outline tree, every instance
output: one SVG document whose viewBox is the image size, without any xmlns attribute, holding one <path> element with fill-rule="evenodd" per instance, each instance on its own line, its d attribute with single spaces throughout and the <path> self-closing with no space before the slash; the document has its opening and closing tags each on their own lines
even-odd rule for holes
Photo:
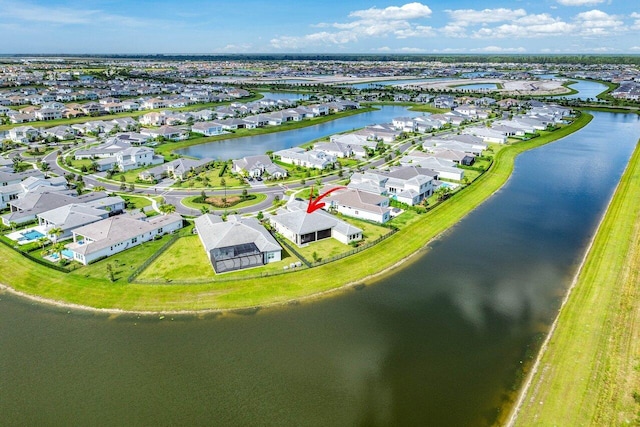
<svg viewBox="0 0 640 427">
<path fill-rule="evenodd" d="M 134 192 L 135 190 L 135 186 L 132 182 L 129 186 L 129 190 L 130 192 Z"/>
<path fill-rule="evenodd" d="M 39 169 L 43 172 L 45 173 L 45 177 L 47 176 L 47 172 L 50 170 L 50 166 L 48 162 L 43 161 L 39 163 Z"/>
<path fill-rule="evenodd" d="M 121 183 L 120 187 L 120 191 L 126 191 L 126 187 L 127 188 L 125 183 L 123 183 L 125 182 Z"/>
<path fill-rule="evenodd" d="M 111 263 L 107 263 L 106 266 L 106 270 L 108 275 L 111 282 L 115 282 L 115 276 L 112 264 Z"/>
<path fill-rule="evenodd" d="M 176 207 L 174 205 L 165 203 L 159 206 L 159 210 L 163 213 L 168 214 L 172 213 L 176 211 Z"/>
<path fill-rule="evenodd" d="M 246 200 L 248 196 L 248 192 L 246 188 L 244 189 L 243 189 L 241 198 L 242 200 Z"/>
<path fill-rule="evenodd" d="M 202 214 L 208 214 L 210 211 L 209 207 L 204 205 L 200 207 L 200 210 Z"/>
<path fill-rule="evenodd" d="M 61 228 L 59 227 L 55 227 L 51 229 L 50 229 L 48 233 L 50 235 L 54 237 L 54 243 L 57 243 L 58 239 L 64 232 L 65 231 Z"/>
<path fill-rule="evenodd" d="M 257 215 L 257 219 L 261 222 L 264 217 L 264 215 L 262 211 L 259 211 Z"/>
</svg>

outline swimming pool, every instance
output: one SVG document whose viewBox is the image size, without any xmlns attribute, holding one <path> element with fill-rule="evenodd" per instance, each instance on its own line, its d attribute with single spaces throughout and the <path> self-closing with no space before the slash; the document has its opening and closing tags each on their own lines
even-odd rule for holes
<svg viewBox="0 0 640 427">
<path fill-rule="evenodd" d="M 25 240 L 35 240 L 45 236 L 45 235 L 35 230 L 31 230 L 31 231 L 21 233 Z"/>
</svg>

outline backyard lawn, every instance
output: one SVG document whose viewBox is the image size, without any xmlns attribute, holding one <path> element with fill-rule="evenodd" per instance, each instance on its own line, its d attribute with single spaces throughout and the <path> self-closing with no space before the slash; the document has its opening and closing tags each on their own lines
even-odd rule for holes
<svg viewBox="0 0 640 427">
<path fill-rule="evenodd" d="M 113 256 L 77 269 L 70 273 L 69 276 L 77 276 L 92 279 L 109 279 L 109 268 L 111 268 L 114 274 L 115 281 L 119 283 L 126 283 L 128 277 L 140 266 L 156 252 L 171 238 L 168 234 L 157 240 L 152 240 L 141 244 Z"/>
<path fill-rule="evenodd" d="M 134 280 L 141 283 L 148 282 L 158 283 L 163 281 L 168 282 L 205 282 L 226 281 L 238 278 L 260 276 L 284 271 L 284 267 L 299 261 L 297 257 L 293 256 L 283 249 L 282 254 L 282 260 L 278 262 L 273 262 L 263 266 L 221 274 L 216 274 L 213 269 L 197 235 L 188 235 L 180 238 L 173 244 Z"/>
</svg>

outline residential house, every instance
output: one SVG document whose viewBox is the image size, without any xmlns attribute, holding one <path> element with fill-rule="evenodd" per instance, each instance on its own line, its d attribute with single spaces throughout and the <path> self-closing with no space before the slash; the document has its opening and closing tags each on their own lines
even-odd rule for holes
<svg viewBox="0 0 640 427">
<path fill-rule="evenodd" d="M 72 203 L 48 211 L 42 212 L 36 215 L 38 222 L 36 229 L 52 240 L 64 240 L 72 237 L 73 230 L 80 227 L 109 217 L 109 212 L 106 210 L 92 207 L 81 204 Z M 60 229 L 62 232 L 59 236 L 51 232 L 56 229 Z"/>
<path fill-rule="evenodd" d="M 2 223 L 6 226 L 10 226 L 11 223 L 20 224 L 36 220 L 37 214 L 51 210 L 66 205 L 75 203 L 80 204 L 91 201 L 108 197 L 107 193 L 101 192 L 92 192 L 77 196 L 57 191 L 37 191 L 25 194 L 20 198 L 13 200 L 8 203 L 10 211 L 9 213 L 2 215 Z"/>
<path fill-rule="evenodd" d="M 250 177 L 260 177 L 267 174 L 270 177 L 278 179 L 283 178 L 287 176 L 287 171 L 283 168 L 273 163 L 270 157 L 266 155 L 258 155 L 254 156 L 247 156 L 241 159 L 233 161 L 232 171 L 241 174 L 245 174 Z"/>
<path fill-rule="evenodd" d="M 270 217 L 269 221 L 276 231 L 292 242 L 299 246 L 305 245 L 320 240 L 332 237 L 344 244 L 348 244 L 352 242 L 362 240 L 362 230 L 346 222 L 339 219 L 323 210 L 316 210 L 311 213 L 307 213 L 307 203 L 301 202 L 287 204 L 287 209 L 280 209 L 277 214 Z"/>
<path fill-rule="evenodd" d="M 431 155 L 431 154 L 419 152 L 414 152 L 401 158 L 400 163 L 405 166 L 415 166 L 426 169 L 430 169 L 434 171 L 438 174 L 439 178 L 443 178 L 458 181 L 462 180 L 464 176 L 464 170 L 457 167 L 456 163 L 453 161 Z"/>
<path fill-rule="evenodd" d="M 445 147 L 431 147 L 428 152 L 434 157 L 435 157 L 451 161 L 457 164 L 460 164 L 466 166 L 471 166 L 475 161 L 475 155 L 470 153 Z"/>
<path fill-rule="evenodd" d="M 380 195 L 387 196 L 397 201 L 411 205 L 416 205 L 426 198 L 433 194 L 433 181 L 438 178 L 438 173 L 430 169 L 422 168 L 411 165 L 398 167 L 388 171 L 378 170 L 370 170 L 360 173 L 354 173 L 351 177 L 348 188 L 352 189 L 356 189 Z"/>
<path fill-rule="evenodd" d="M 196 174 L 202 172 L 213 160 L 208 158 L 200 159 L 179 158 L 163 164 L 140 172 L 138 177 L 143 180 L 159 180 L 168 177 L 174 179 L 184 180 L 188 178 L 190 173 Z"/>
<path fill-rule="evenodd" d="M 496 143 L 503 144 L 507 142 L 507 136 L 506 134 L 495 129 L 484 127 L 476 126 L 466 128 L 462 131 L 464 134 L 468 134 L 476 136 L 482 138 L 483 142 L 488 143 Z"/>
<path fill-rule="evenodd" d="M 34 127 L 28 126 L 20 126 L 13 128 L 9 129 L 8 133 L 8 137 L 11 141 L 21 143 L 25 143 L 32 142 L 36 140 L 40 137 L 40 131 Z"/>
<path fill-rule="evenodd" d="M 47 108 L 42 108 L 35 111 L 34 115 L 37 121 L 45 121 L 59 119 L 63 118 L 63 112 L 62 110 Z"/>
<path fill-rule="evenodd" d="M 162 164 L 164 161 L 164 157 L 155 155 L 154 150 L 148 147 L 131 147 L 116 153 L 115 157 L 115 161 L 120 171 L 126 171 L 150 165 Z"/>
<path fill-rule="evenodd" d="M 385 223 L 390 220 L 389 198 L 376 194 L 356 189 L 344 189 L 332 193 L 327 197 L 328 207 L 344 215 L 381 223 Z"/>
<path fill-rule="evenodd" d="M 313 149 L 316 151 L 323 152 L 331 156 L 338 158 L 346 158 L 350 157 L 355 154 L 350 145 L 345 145 L 338 142 L 321 142 L 314 144 Z M 366 151 L 362 150 L 360 152 L 364 152 L 366 156 Z"/>
<path fill-rule="evenodd" d="M 221 273 L 260 266 L 281 260 L 282 248 L 275 239 L 260 223 L 257 219 L 252 217 L 246 218 L 230 215 L 225 223 L 219 215 L 205 214 L 195 219 L 194 223 L 201 242 L 216 273 Z"/>
<path fill-rule="evenodd" d="M 324 169 L 334 165 L 337 160 L 335 156 L 320 151 L 312 150 L 307 151 L 299 147 L 294 147 L 292 148 L 278 151 L 273 153 L 274 157 L 279 158 L 281 162 L 310 168 L 320 169 Z"/>
<path fill-rule="evenodd" d="M 67 248 L 73 253 L 73 259 L 85 265 L 95 260 L 114 255 L 132 247 L 139 245 L 156 237 L 179 230 L 183 225 L 183 218 L 178 214 L 160 215 L 148 218 L 137 218 L 124 214 L 103 219 L 74 229 L 73 234 L 73 243 L 68 244 Z"/>
<path fill-rule="evenodd" d="M 76 138 L 76 131 L 71 126 L 65 125 L 56 126 L 51 128 L 47 128 L 42 130 L 42 136 L 56 138 L 59 140 L 68 140 Z"/>
<path fill-rule="evenodd" d="M 205 136 L 211 136 L 218 135 L 223 133 L 223 129 L 222 124 L 214 121 L 205 121 L 203 122 L 198 122 L 194 124 L 191 128 L 192 132 L 201 134 Z"/>
<path fill-rule="evenodd" d="M 189 135 L 189 131 L 179 128 L 165 125 L 157 129 L 148 129 L 144 128 L 140 130 L 141 135 L 146 135 L 152 138 L 156 138 L 161 137 L 166 140 L 177 141 L 188 139 Z"/>
</svg>

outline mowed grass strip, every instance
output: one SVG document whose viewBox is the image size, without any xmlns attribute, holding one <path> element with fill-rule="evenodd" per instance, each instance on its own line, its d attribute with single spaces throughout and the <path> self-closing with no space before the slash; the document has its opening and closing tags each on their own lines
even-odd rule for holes
<svg viewBox="0 0 640 427">
<path fill-rule="evenodd" d="M 155 285 L 130 283 L 111 283 L 108 279 L 86 278 L 80 275 L 63 274 L 33 263 L 6 247 L 0 245 L 0 281 L 19 291 L 53 300 L 100 308 L 109 308 L 133 311 L 177 311 L 215 309 L 231 309 L 281 303 L 329 291 L 350 283 L 360 283 L 406 259 L 426 245 L 429 241 L 456 223 L 488 198 L 506 182 L 513 169 L 515 157 L 522 152 L 545 144 L 574 132 L 590 122 L 592 115 L 582 114 L 573 124 L 546 135 L 531 140 L 506 147 L 497 153 L 490 171 L 481 176 L 473 185 L 459 192 L 451 199 L 412 221 L 394 235 L 371 248 L 348 257 L 319 267 L 272 277 L 256 278 L 220 283 Z"/>
<path fill-rule="evenodd" d="M 556 326 L 548 342 L 517 415 L 515 426 L 571 426 L 640 425 L 640 202 L 640 145 L 638 145 L 617 189 L 567 301 L 560 311 Z"/>
</svg>

